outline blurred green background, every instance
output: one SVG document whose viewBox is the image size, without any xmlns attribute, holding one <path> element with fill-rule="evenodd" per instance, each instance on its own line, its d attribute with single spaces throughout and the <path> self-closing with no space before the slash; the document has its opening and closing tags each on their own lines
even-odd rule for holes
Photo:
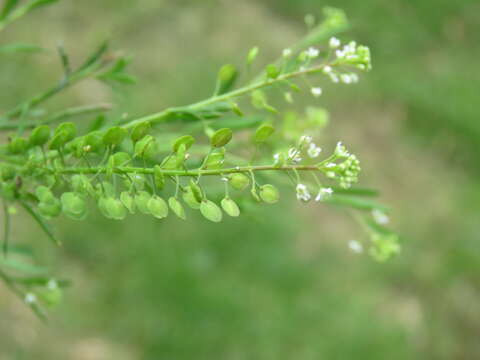
<svg viewBox="0 0 480 360">
<path fill-rule="evenodd" d="M 52 50 L 46 53 L 3 56 L 0 60 L 1 111 L 57 80 L 61 70 L 53 49 L 61 41 L 77 63 L 104 38 L 112 38 L 112 46 L 135 56 L 131 71 L 139 78 L 139 84 L 113 92 L 93 81 L 71 89 L 50 106 L 113 101 L 121 113 L 146 114 L 168 106 L 193 102 L 210 95 L 218 66 L 229 61 L 239 65 L 252 45 L 261 47 L 260 62 L 267 63 L 306 32 L 302 19 L 307 12 L 321 17 L 321 9 L 327 5 L 345 9 L 353 27 L 340 38 L 344 40 L 354 39 L 371 47 L 375 69 L 352 88 L 330 86 L 318 103 L 332 111 L 327 137 L 347 143 L 361 159 L 364 170 L 362 184 L 382 189 L 382 200 L 393 206 L 392 225 L 402 234 L 403 254 L 386 264 L 377 264 L 367 256 L 350 253 L 347 242 L 361 236 L 361 230 L 342 213 L 322 206 L 300 206 L 285 193 L 279 206 L 261 207 L 252 214 L 217 225 L 198 219 L 185 223 L 172 217 L 162 222 L 140 216 L 118 224 L 95 215 L 81 223 L 65 220 L 56 224 L 65 244 L 63 250 L 46 249 L 44 237 L 27 217 L 15 219 L 14 241 L 36 243 L 39 255 L 53 270 L 53 274 L 72 279 L 75 285 L 67 290 L 64 303 L 52 313 L 50 325 L 44 326 L 0 284 L 0 359 L 117 359 L 369 359 L 480 359 L 480 181 L 480 108 L 478 104 L 480 87 L 480 3 L 476 0 L 365 0 L 340 0 L 327 3 L 316 0 L 205 0 L 199 1 L 121 0 L 81 1 L 62 0 L 58 5 L 39 10 L 3 32 L 1 41 L 33 42 Z"/>
</svg>

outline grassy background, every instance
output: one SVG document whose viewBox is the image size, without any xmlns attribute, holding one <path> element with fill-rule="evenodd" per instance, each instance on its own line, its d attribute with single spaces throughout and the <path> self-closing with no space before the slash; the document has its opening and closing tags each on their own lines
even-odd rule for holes
<svg viewBox="0 0 480 360">
<path fill-rule="evenodd" d="M 381 265 L 347 251 L 347 242 L 361 233 L 343 214 L 320 206 L 298 206 L 284 194 L 280 206 L 256 208 L 247 216 L 215 226 L 198 219 L 185 225 L 172 217 L 163 222 L 136 216 L 126 223 L 110 222 L 94 215 L 85 224 L 64 220 L 57 225 L 66 247 L 54 253 L 42 245 L 45 240 L 28 219 L 16 219 L 16 242 L 38 242 L 38 254 L 58 274 L 75 280 L 62 306 L 53 313 L 50 327 L 41 324 L 0 286 L 0 359 L 294 359 L 474 359 L 480 357 L 480 330 L 479 225 L 480 201 L 479 169 L 480 129 L 478 100 L 480 40 L 480 4 L 476 1 L 339 0 L 328 4 L 314 0 L 214 1 L 105 0 L 76 2 L 64 0 L 58 5 L 37 12 L 6 30 L 1 41 L 35 42 L 51 50 L 61 41 L 77 62 L 102 39 L 111 37 L 113 47 L 135 55 L 132 69 L 140 84 L 113 93 L 93 81 L 73 89 L 49 106 L 114 101 L 120 113 L 143 114 L 171 105 L 189 103 L 209 95 L 218 66 L 227 62 L 240 62 L 253 44 L 261 47 L 260 62 L 267 62 L 304 33 L 303 18 L 306 12 L 320 15 L 325 4 L 345 9 L 353 27 L 342 39 L 354 38 L 372 48 L 375 69 L 356 87 L 326 87 L 326 94 L 318 102 L 332 111 L 332 121 L 326 137 L 345 140 L 363 160 L 363 184 L 382 188 L 382 199 L 394 205 L 393 224 L 403 236 L 404 250 L 400 257 Z M 53 50 L 42 54 L 1 57 L 0 76 L 3 88 L 0 109 L 5 109 L 56 80 L 61 70 Z"/>
</svg>

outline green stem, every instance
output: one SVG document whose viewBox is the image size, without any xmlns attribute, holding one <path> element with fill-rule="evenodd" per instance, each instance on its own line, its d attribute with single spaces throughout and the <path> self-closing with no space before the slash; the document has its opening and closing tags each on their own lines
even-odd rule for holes
<svg viewBox="0 0 480 360">
<path fill-rule="evenodd" d="M 319 171 L 318 167 L 314 165 L 287 165 L 279 167 L 271 165 L 260 165 L 256 166 L 246 166 L 221 169 L 212 169 L 176 170 L 170 170 L 166 169 L 162 171 L 165 176 L 186 176 L 195 177 L 200 175 L 207 176 L 246 172 L 269 171 L 290 171 L 294 170 L 299 171 Z M 103 173 L 107 172 L 106 168 L 100 167 L 77 167 L 75 168 L 49 169 L 53 172 L 64 174 L 92 174 Z M 116 167 L 113 171 L 120 174 L 128 173 L 153 174 L 155 169 L 151 168 L 137 167 Z"/>
</svg>

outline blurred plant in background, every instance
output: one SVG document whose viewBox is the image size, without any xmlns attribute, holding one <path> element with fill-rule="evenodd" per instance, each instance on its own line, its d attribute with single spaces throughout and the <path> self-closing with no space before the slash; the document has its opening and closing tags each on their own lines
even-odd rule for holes
<svg viewBox="0 0 480 360">
<path fill-rule="evenodd" d="M 38 239 L 37 229 L 22 217 L 15 216 L 11 248 L 26 260 L 32 256 L 75 284 L 66 292 L 67 301 L 53 312 L 49 329 L 43 328 L 5 291 L 0 298 L 0 357 L 13 358 L 211 358 L 371 358 L 471 359 L 480 354 L 476 335 L 480 329 L 478 306 L 478 182 L 467 173 L 476 173 L 475 99 L 476 88 L 474 55 L 477 51 L 478 5 L 474 0 L 457 3 L 422 1 L 412 4 L 396 0 L 387 3 L 373 0 L 366 3 L 344 0 L 331 4 L 344 9 L 352 18 L 355 37 L 373 48 L 375 71 L 354 87 L 343 87 L 328 80 L 304 84 L 311 93 L 298 96 L 293 90 L 268 92 L 268 106 L 285 107 L 292 96 L 295 101 L 275 124 L 275 132 L 261 148 L 257 160 L 280 158 L 308 131 L 291 132 L 292 124 L 323 124 L 313 141 L 333 150 L 339 137 L 362 159 L 362 184 L 375 184 L 395 206 L 395 223 L 408 241 L 401 256 L 381 266 L 362 257 L 358 230 L 320 207 L 304 209 L 282 199 L 277 206 L 265 208 L 235 197 L 243 216 L 210 225 L 189 215 L 189 226 L 171 217 L 159 223 L 142 216 L 129 217 L 128 224 L 114 223 L 91 214 L 86 222 L 55 221 L 58 235 L 65 245 L 54 253 Z M 106 104 L 115 103 L 106 119 L 135 119 L 130 114 L 155 113 L 161 108 L 211 96 L 211 81 L 220 65 L 247 53 L 253 43 L 260 49 L 259 57 L 293 56 L 284 46 L 302 36 L 304 25 L 298 22 L 307 13 L 321 14 L 317 1 L 235 2 L 231 1 L 173 2 L 143 0 L 136 3 L 113 1 L 72 3 L 68 1 L 37 11 L 2 32 L 2 45 L 24 39 L 48 49 L 62 41 L 72 63 L 85 56 L 85 49 L 97 47 L 99 38 L 115 38 L 114 48 L 129 49 L 136 56 L 129 71 L 144 80 L 134 87 L 113 86 L 114 93 L 87 79 L 44 106 L 50 112 L 77 104 L 98 104 L 103 112 Z M 0 74 L 10 90 L 1 97 L 1 109 L 12 109 L 26 93 L 37 93 L 58 78 L 51 52 L 4 52 Z M 336 124 L 325 134 L 328 115 L 323 108 L 310 106 L 312 101 L 328 105 Z M 177 134 L 165 139 L 166 147 L 186 132 L 174 123 L 164 126 Z M 255 111 L 253 130 L 276 115 Z M 378 223 L 386 222 L 385 209 L 374 203 L 378 209 L 368 217 Z M 278 135 L 286 135 L 291 145 L 281 149 L 273 146 Z M 239 134 L 228 147 L 227 161 L 236 140 L 250 144 L 251 136 Z M 332 35 L 348 44 L 349 38 L 339 33 L 325 35 L 323 51 Z M 40 278 L 51 279 L 44 267 L 30 267 Z M 88 131 L 88 115 L 79 118 L 79 132 Z M 318 145 L 307 146 L 302 157 L 318 153 Z M 255 78 L 259 62 L 253 62 L 247 77 Z M 34 243 L 33 254 L 25 254 L 25 245 Z M 325 202 L 335 200 L 324 190 Z M 197 142 L 189 152 L 204 142 L 196 135 Z M 309 197 L 300 186 L 300 198 Z M 49 286 L 67 284 L 59 280 Z M 283 189 L 280 178 L 273 180 Z M 204 131 L 203 125 L 191 131 Z M 312 199 L 319 194 L 308 191 Z"/>
</svg>

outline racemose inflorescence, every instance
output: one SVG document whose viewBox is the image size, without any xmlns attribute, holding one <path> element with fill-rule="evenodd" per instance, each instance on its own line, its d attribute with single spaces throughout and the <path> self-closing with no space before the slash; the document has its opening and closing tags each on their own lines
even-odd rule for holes
<svg viewBox="0 0 480 360">
<path fill-rule="evenodd" d="M 318 107 L 308 107 L 303 115 L 297 115 L 291 111 L 281 112 L 270 100 L 281 93 L 283 104 L 290 105 L 296 96 L 321 97 L 323 81 L 342 85 L 358 83 L 360 74 L 371 69 L 370 49 L 351 40 L 344 44 L 333 35 L 346 29 L 347 23 L 344 12 L 327 7 L 324 21 L 314 26 L 311 16 L 306 19 L 311 29 L 305 39 L 282 51 L 277 61 L 264 67 L 258 76 L 251 79 L 242 79 L 236 66 L 226 64 L 219 71 L 213 95 L 207 99 L 188 105 L 169 108 L 147 116 L 111 118 L 104 114 L 110 107 L 104 104 L 80 106 L 38 116 L 35 111 L 45 102 L 65 89 L 87 78 L 94 78 L 107 83 L 134 83 L 135 79 L 126 72 L 128 58 L 112 56 L 106 44 L 102 44 L 83 64 L 73 70 L 63 46 L 58 48 L 65 75 L 58 84 L 26 100 L 0 116 L 0 130 L 10 132 L 8 142 L 0 147 L 0 194 L 4 205 L 5 238 L 3 244 L 3 258 L 8 259 L 10 216 L 20 207 L 33 217 L 52 241 L 60 242 L 53 234 L 48 221 L 61 215 L 76 220 L 85 220 L 94 206 L 108 219 L 125 220 L 129 214 L 138 213 L 163 219 L 170 215 L 186 220 L 194 210 L 213 222 L 220 222 L 225 215 L 235 217 L 241 215 L 242 207 L 238 201 L 247 198 L 255 203 L 273 204 L 279 200 L 280 192 L 275 182 L 281 177 L 291 183 L 291 193 L 301 202 L 313 201 L 341 206 L 360 212 L 355 216 L 366 229 L 370 240 L 370 254 L 379 260 L 385 260 L 399 251 L 398 236 L 385 227 L 388 221 L 387 208 L 367 198 L 376 195 L 375 191 L 355 187 L 360 171 L 360 162 L 340 141 L 329 153 L 316 144 L 316 136 L 326 123 L 327 111 Z M 30 282 L 10 276 L 3 268 L 9 265 L 5 259 L 0 265 L 0 277 L 38 313 L 42 314 L 40 303 L 53 304 L 59 300 L 61 283 L 49 277 Z M 11 0 L 7 2 L 0 18 L 0 29 L 38 6 L 51 2 L 34 0 L 18 7 Z M 101 112 L 87 129 L 79 130 L 71 117 Z M 260 50 L 255 46 L 248 53 L 244 62 L 247 69 L 253 68 Z M 364 245 L 354 240 L 349 245 L 354 252 L 361 252 Z M 0 47 L 5 50 L 22 50 L 14 44 Z"/>
</svg>

